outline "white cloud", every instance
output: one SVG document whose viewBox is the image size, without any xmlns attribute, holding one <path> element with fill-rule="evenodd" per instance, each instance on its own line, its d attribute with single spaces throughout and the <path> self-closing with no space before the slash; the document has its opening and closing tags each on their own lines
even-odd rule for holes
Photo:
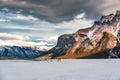
<svg viewBox="0 0 120 80">
<path fill-rule="evenodd" d="M 19 9 L 15 11 L 10 10 L 7 8 L 3 8 L 1 9 L 0 10 L 0 17 L 1 19 L 10 20 L 18 20 L 31 21 L 38 21 L 39 19 L 38 18 L 31 15 L 24 15 L 20 13 L 24 10 L 20 9 Z M 31 12 L 31 11 L 30 10 L 30 12 Z"/>
<path fill-rule="evenodd" d="M 52 36 L 54 37 L 50 37 L 45 40 L 52 42 L 56 42 L 58 38 L 58 36 Z"/>
<path fill-rule="evenodd" d="M 0 10 L 7 12 L 10 10 L 7 8 L 3 8 Z"/>
<path fill-rule="evenodd" d="M 43 41 L 39 42 L 26 41 L 18 40 L 3 40 L 5 41 L 1 40 L 0 41 L 0 46 L 16 46 L 25 47 L 29 47 L 37 49 L 42 51 L 51 49 L 53 46 L 49 46 L 49 43 L 45 42 L 41 42 Z"/>
<path fill-rule="evenodd" d="M 4 19 L 0 19 L 0 22 L 9 22 L 9 20 Z"/>
<path fill-rule="evenodd" d="M 7 40 L 25 40 L 30 38 L 28 36 L 24 36 L 16 35 L 5 33 L 0 33 L 0 39 Z"/>
<path fill-rule="evenodd" d="M 20 14 L 16 14 L 11 17 L 8 18 L 19 20 L 28 20 L 35 21 L 40 20 L 38 18 L 34 17 L 31 15 L 23 16 L 25 15 Z"/>
<path fill-rule="evenodd" d="M 0 46 L 23 46 L 27 47 L 36 48 L 39 50 L 48 50 L 52 48 L 54 46 L 50 46 L 49 47 L 50 43 L 46 41 L 35 42 L 31 41 L 23 41 L 26 40 L 31 39 L 27 36 L 16 35 L 5 33 L 0 33 Z"/>
<path fill-rule="evenodd" d="M 10 20 L 0 18 L 0 22 L 10 22 Z"/>
<path fill-rule="evenodd" d="M 85 17 L 85 13 L 82 13 L 75 16 L 76 19 L 80 19 Z"/>
</svg>

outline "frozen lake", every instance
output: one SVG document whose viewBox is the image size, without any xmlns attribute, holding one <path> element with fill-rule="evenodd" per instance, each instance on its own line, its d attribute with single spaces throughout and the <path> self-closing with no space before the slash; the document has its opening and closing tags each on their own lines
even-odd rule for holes
<svg viewBox="0 0 120 80">
<path fill-rule="evenodd" d="M 17 60 L 1 60 L 0 63 L 0 80 L 120 80 L 120 60 L 118 59 L 76 59 L 72 59 L 68 60 L 63 60 L 59 61 L 55 60 L 49 61 L 35 61 Z"/>
</svg>

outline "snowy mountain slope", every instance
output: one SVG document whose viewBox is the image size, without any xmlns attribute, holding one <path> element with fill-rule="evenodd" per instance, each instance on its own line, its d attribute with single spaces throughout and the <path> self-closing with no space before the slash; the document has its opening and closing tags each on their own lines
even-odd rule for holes
<svg viewBox="0 0 120 80">
<path fill-rule="evenodd" d="M 28 59 L 32 59 L 36 57 L 40 56 L 44 54 L 44 52 L 30 48 L 31 47 L 25 47 L 11 46 L 0 46 L 0 57 L 11 58 L 17 58 Z"/>
</svg>

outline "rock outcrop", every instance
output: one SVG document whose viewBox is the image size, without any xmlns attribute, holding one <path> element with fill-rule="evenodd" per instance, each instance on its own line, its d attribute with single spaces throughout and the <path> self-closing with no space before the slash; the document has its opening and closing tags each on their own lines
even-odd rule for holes
<svg viewBox="0 0 120 80">
<path fill-rule="evenodd" d="M 72 46 L 75 42 L 75 40 L 73 36 L 73 34 L 63 34 L 65 35 L 61 35 L 58 39 L 58 41 L 57 45 L 47 52 L 49 54 L 50 52 L 53 56 L 52 55 L 53 58 L 58 56 L 65 55 L 66 51 L 71 47 L 72 47 Z"/>
</svg>

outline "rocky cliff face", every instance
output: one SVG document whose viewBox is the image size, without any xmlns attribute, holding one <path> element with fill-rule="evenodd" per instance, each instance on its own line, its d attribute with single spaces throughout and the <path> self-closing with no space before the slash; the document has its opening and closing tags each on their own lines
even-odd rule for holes
<svg viewBox="0 0 120 80">
<path fill-rule="evenodd" d="M 58 39 L 58 41 L 57 45 L 47 52 L 49 54 L 50 52 L 53 56 L 52 55 L 53 58 L 58 56 L 65 55 L 66 51 L 71 47 L 72 47 L 72 46 L 75 42 L 75 40 L 73 36 L 73 34 L 63 34 L 65 35 L 61 35 Z"/>
<path fill-rule="evenodd" d="M 112 50 L 112 54 L 110 50 L 115 48 L 116 49 L 115 47 L 119 45 L 120 33 L 120 11 L 117 11 L 116 14 L 111 14 L 106 16 L 102 16 L 100 20 L 99 21 L 95 21 L 93 26 L 89 28 L 84 29 L 80 29 L 74 33 L 72 34 L 65 34 L 61 36 L 58 38 L 58 42 L 56 46 L 46 53 L 51 54 L 52 54 L 51 58 L 69 59 L 78 58 L 92 58 L 94 56 L 96 58 L 111 58 L 115 56 L 111 55 L 115 53 Z M 117 52 L 119 51 L 118 48 L 120 47 L 117 47 Z"/>
</svg>

